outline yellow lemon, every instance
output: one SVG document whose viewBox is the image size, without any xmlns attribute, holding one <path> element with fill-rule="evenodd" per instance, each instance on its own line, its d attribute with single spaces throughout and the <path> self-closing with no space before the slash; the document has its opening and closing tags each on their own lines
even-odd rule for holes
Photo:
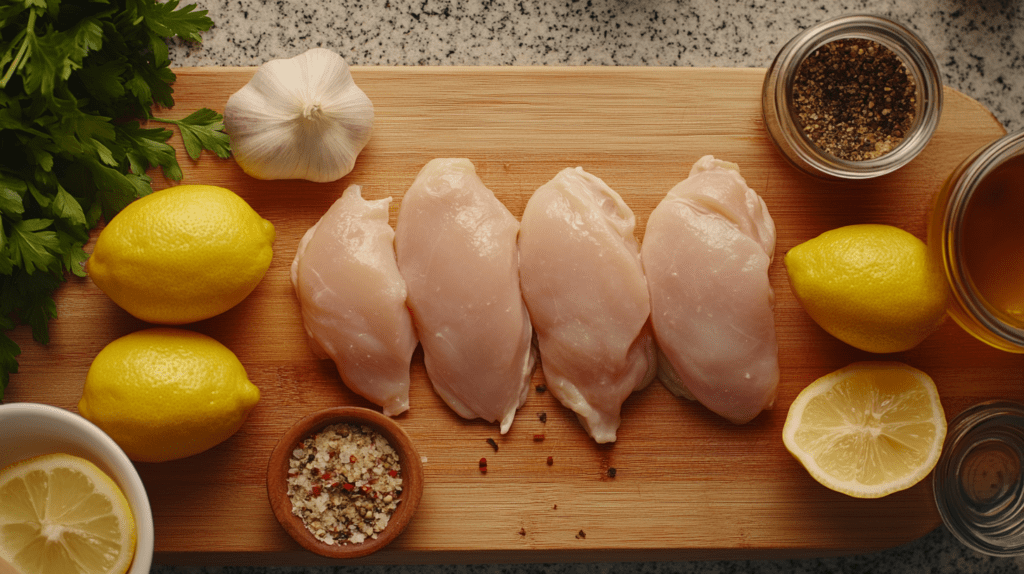
<svg viewBox="0 0 1024 574">
<path fill-rule="evenodd" d="M 87 374 L 83 395 L 78 405 L 79 412 L 111 436 L 134 461 L 158 462 L 187 457 L 204 451 L 226 440 L 238 430 L 258 401 L 260 394 L 258 388 L 250 382 L 243 366 L 234 353 L 211 337 L 187 330 L 172 328 L 151 328 L 126 335 L 108 344 L 95 358 Z"/>
<path fill-rule="evenodd" d="M 0 470 L 0 558 L 13 566 L 23 574 L 50 574 L 68 572 L 84 574 L 122 574 L 129 569 L 135 553 L 136 535 L 134 519 L 128 502 L 117 484 L 101 470 L 88 460 L 67 454 L 48 454 L 22 461 Z"/>
<path fill-rule="evenodd" d="M 794 247 L 785 254 L 784 262 L 793 292 L 811 318 L 830 334 L 859 349 L 876 353 L 900 352 L 914 347 L 935 330 L 945 316 L 948 290 L 942 270 L 929 259 L 925 244 L 913 235 L 896 227 L 877 224 L 859 224 L 834 229 Z"/>
<path fill-rule="evenodd" d="M 275 231 L 272 223 L 264 219 L 236 194 L 224 188 L 205 185 L 182 185 L 155 192 L 131 203 L 112 219 L 99 235 L 94 249 L 87 262 L 87 270 L 94 283 L 116 303 L 134 316 L 148 322 L 175 325 L 202 320 L 221 313 L 238 304 L 255 289 L 270 265 Z"/>
<path fill-rule="evenodd" d="M 946 420 L 934 382 L 927 374 L 899 362 L 859 362 L 817 379 L 801 392 L 790 407 L 783 429 L 783 441 L 789 451 L 818 482 L 833 490 L 858 498 L 877 498 L 911 487 L 927 476 L 937 463 L 946 434 Z"/>
</svg>

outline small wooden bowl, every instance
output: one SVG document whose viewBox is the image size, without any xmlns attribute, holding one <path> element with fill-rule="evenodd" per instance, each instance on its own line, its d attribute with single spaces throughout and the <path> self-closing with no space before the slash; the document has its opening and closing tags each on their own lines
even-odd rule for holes
<svg viewBox="0 0 1024 574">
<path fill-rule="evenodd" d="M 307 550 L 331 558 L 355 558 L 371 554 L 386 546 L 402 533 L 410 521 L 418 506 L 423 493 L 423 468 L 421 459 L 408 435 L 394 420 L 378 412 L 361 407 L 335 407 L 314 413 L 302 419 L 287 431 L 272 452 L 268 467 L 267 483 L 269 499 L 276 518 L 289 535 Z M 306 438 L 328 426 L 339 423 L 365 425 L 380 433 L 397 452 L 401 466 L 402 486 L 401 500 L 384 530 L 375 538 L 368 538 L 362 543 L 329 545 L 317 539 L 304 525 L 301 518 L 292 513 L 292 504 L 287 492 L 287 476 L 292 451 Z"/>
</svg>

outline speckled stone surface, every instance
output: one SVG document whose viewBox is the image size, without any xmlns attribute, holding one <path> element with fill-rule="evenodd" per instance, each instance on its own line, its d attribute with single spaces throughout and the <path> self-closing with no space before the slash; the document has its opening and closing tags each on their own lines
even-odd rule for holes
<svg viewBox="0 0 1024 574">
<path fill-rule="evenodd" d="M 174 45 L 171 52 L 175 66 L 253 66 L 275 58 L 290 57 L 316 45 L 339 51 L 351 65 L 571 65 L 767 67 L 780 47 L 796 32 L 826 19 L 850 13 L 869 13 L 890 17 L 913 29 L 933 51 L 946 84 L 984 103 L 1010 131 L 1024 129 L 1024 4 L 1016 0 L 859 0 L 805 2 L 797 0 L 586 0 L 570 2 L 547 2 L 540 0 L 326 0 L 307 2 L 288 0 L 196 0 L 215 22 L 215 28 L 205 34 L 202 46 Z"/>
<path fill-rule="evenodd" d="M 1018 0 L 861 0 L 857 1 L 739 0 L 585 0 L 569 2 L 534 0 L 196 0 L 216 23 L 200 46 L 177 43 L 170 48 L 175 66 L 256 66 L 270 59 L 290 57 L 317 45 L 336 50 L 352 65 L 548 65 L 690 66 L 695 67 L 767 67 L 780 47 L 795 33 L 820 21 L 845 14 L 869 13 L 891 17 L 916 31 L 936 55 L 945 83 L 985 104 L 1010 132 L 1024 129 L 1024 4 Z M 549 573 L 554 574 L 783 573 L 806 574 L 824 572 L 919 573 L 1002 573 L 1024 571 L 1024 559 L 986 557 L 965 548 L 942 527 L 903 547 L 858 556 L 768 561 L 641 562 L 606 564 L 466 565 L 419 566 L 252 567 L 154 566 L 154 574 L 383 574 L 490 574 Z"/>
</svg>

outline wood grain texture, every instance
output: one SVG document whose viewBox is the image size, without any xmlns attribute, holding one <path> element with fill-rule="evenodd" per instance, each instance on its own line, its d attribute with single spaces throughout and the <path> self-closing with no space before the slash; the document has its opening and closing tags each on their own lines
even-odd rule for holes
<svg viewBox="0 0 1024 574">
<path fill-rule="evenodd" d="M 233 162 L 208 155 L 195 164 L 179 151 L 187 183 L 223 185 L 236 191 L 277 227 L 274 262 L 264 280 L 242 304 L 222 315 L 188 327 L 212 335 L 237 353 L 263 397 L 240 432 L 214 449 L 187 459 L 159 464 L 136 464 L 151 496 L 156 527 L 156 562 L 307 564 L 325 560 L 300 548 L 276 523 L 267 498 L 264 473 L 276 440 L 296 421 L 315 410 L 338 405 L 371 406 L 343 387 L 332 363 L 315 359 L 309 351 L 288 272 L 299 239 L 349 184 L 358 183 L 369 200 L 390 195 L 393 225 L 404 193 L 424 163 L 436 157 L 468 157 L 483 180 L 518 218 L 532 191 L 566 167 L 580 166 L 605 180 L 635 210 L 639 240 L 651 210 L 704 153 L 738 163 L 749 185 L 763 196 L 778 226 L 776 258 L 769 275 L 777 297 L 776 315 L 782 377 L 776 406 L 745 426 L 734 426 L 696 404 L 674 398 L 657 382 L 627 401 L 617 444 L 594 445 L 574 417 L 547 393 L 532 392 L 507 435 L 499 436 L 496 425 L 459 419 L 430 389 L 419 352 L 414 358 L 411 410 L 397 418 L 424 456 L 425 490 L 416 518 L 391 546 L 361 562 L 465 562 L 633 560 L 803 556 L 859 552 L 893 546 L 921 536 L 939 524 L 929 481 L 879 500 L 855 500 L 819 486 L 786 452 L 780 436 L 787 409 L 795 396 L 811 380 L 855 361 L 876 358 L 832 339 L 808 318 L 790 291 L 781 258 L 790 247 L 837 226 L 862 222 L 893 223 L 924 239 L 930 203 L 946 175 L 969 153 L 1005 132 L 982 105 L 948 88 L 939 131 L 918 159 L 898 172 L 867 183 L 822 182 L 795 171 L 774 151 L 762 124 L 759 105 L 764 70 L 657 68 L 354 68 L 352 72 L 376 108 L 375 133 L 350 176 L 329 185 L 294 181 L 261 182 L 247 178 Z M 87 279 L 72 279 L 61 291 L 49 346 L 32 343 L 27 328 L 15 332 L 23 350 L 20 373 L 12 377 L 8 400 L 45 402 L 75 411 L 90 360 L 110 340 L 146 326 L 118 308 Z M 999 352 L 975 341 L 950 321 L 914 350 L 891 356 L 928 372 L 936 380 L 948 418 L 983 398 L 1024 399 L 1024 357 Z M 177 69 L 176 106 L 157 115 L 181 118 L 200 106 L 223 110 L 226 99 L 252 76 L 249 68 Z M 488 473 L 479 473 L 479 458 L 488 459 Z M 485 440 L 496 439 L 497 453 Z"/>
</svg>

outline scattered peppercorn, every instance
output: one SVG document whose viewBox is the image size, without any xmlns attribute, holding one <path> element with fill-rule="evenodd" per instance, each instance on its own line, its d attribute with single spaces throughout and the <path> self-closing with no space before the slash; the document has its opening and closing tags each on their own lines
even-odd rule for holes
<svg viewBox="0 0 1024 574">
<path fill-rule="evenodd" d="M 496 442 L 493 438 L 487 438 L 486 441 L 493 449 L 496 453 L 497 452 L 499 448 L 497 443 Z"/>
<path fill-rule="evenodd" d="M 617 473 L 617 469 L 614 467 L 610 467 L 607 471 L 607 476 L 610 478 L 615 478 L 615 477 Z"/>
<path fill-rule="evenodd" d="M 546 385 L 542 383 L 537 385 L 536 386 L 535 388 L 538 393 L 544 393 L 547 389 Z"/>
<path fill-rule="evenodd" d="M 525 536 L 526 534 L 525 528 L 521 528 L 519 532 L 517 533 L 521 536 Z"/>
<path fill-rule="evenodd" d="M 586 534 L 584 530 L 580 529 L 576 536 L 577 539 L 584 539 L 586 538 Z"/>
<path fill-rule="evenodd" d="M 855 161 L 874 159 L 892 151 L 904 138 L 916 116 L 917 86 L 902 60 L 890 49 L 874 41 L 863 39 L 845 39 L 827 43 L 813 52 L 798 67 L 793 85 L 793 100 L 797 118 L 805 135 L 824 152 L 841 159 Z"/>
<path fill-rule="evenodd" d="M 547 420 L 547 416 L 546 412 L 540 412 L 538 416 L 539 420 L 543 423 L 546 423 Z"/>
</svg>

